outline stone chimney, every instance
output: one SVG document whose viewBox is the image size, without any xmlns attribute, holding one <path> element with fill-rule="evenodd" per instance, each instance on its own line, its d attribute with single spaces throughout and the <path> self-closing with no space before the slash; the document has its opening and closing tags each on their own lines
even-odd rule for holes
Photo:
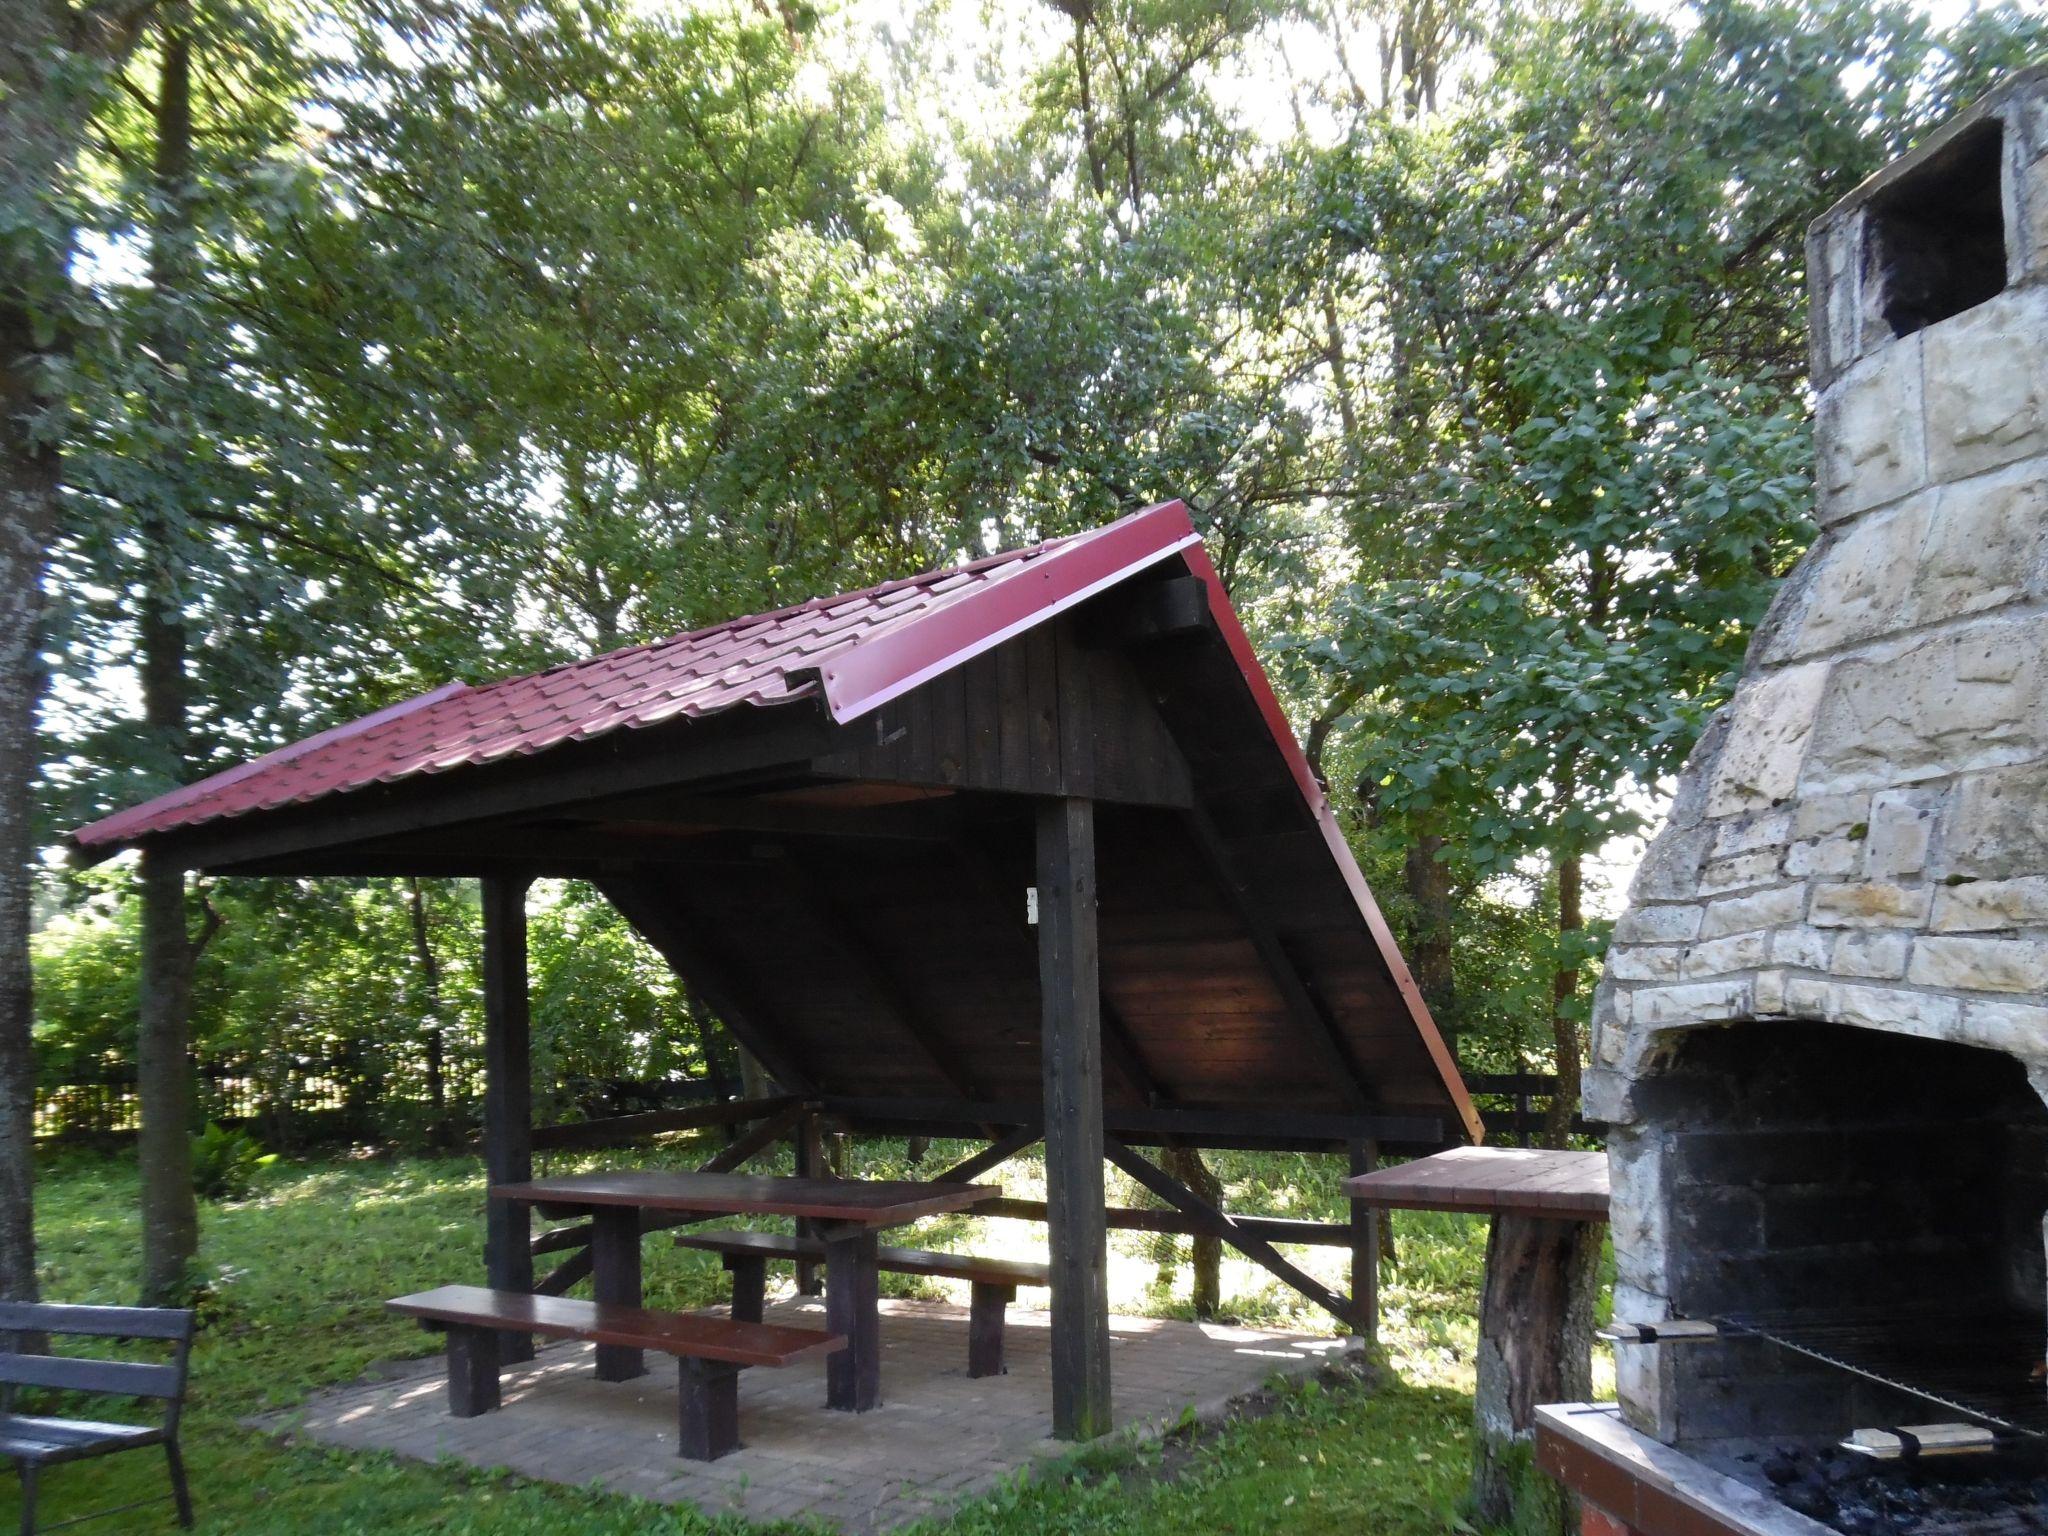
<svg viewBox="0 0 2048 1536">
<path fill-rule="evenodd" d="M 1705 1027 L 1728 1039 L 1812 1023 L 1856 1052 L 1864 1030 L 1985 1049 L 2048 1087 L 2048 65 L 2015 76 L 1820 218 L 1809 233 L 1812 373 L 1817 392 L 1817 541 L 1788 578 L 1752 644 L 1735 697 L 1712 721 L 1682 775 L 1675 805 L 1634 881 L 1596 997 L 1586 1113 L 1612 1123 L 1619 1316 L 1649 1322 L 1683 1309 L 1680 1251 L 1691 1239 L 1658 1082 Z M 1673 1439 L 1673 1404 L 1659 1350 L 1621 1351 L 1623 1404 L 1638 1425 Z"/>
</svg>

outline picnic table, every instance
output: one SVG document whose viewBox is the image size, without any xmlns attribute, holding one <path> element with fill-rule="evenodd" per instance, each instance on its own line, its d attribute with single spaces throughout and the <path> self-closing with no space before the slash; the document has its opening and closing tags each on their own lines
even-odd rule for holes
<svg viewBox="0 0 2048 1536">
<path fill-rule="evenodd" d="M 1485 1522 L 1534 1529 L 1545 1519 L 1512 1508 L 1528 1480 L 1519 1475 L 1535 1430 L 1535 1408 L 1542 1403 L 1583 1400 L 1591 1395 L 1591 1337 L 1600 1248 L 1599 1226 L 1609 1218 L 1609 1171 L 1605 1152 L 1476 1147 L 1458 1148 L 1351 1178 L 1344 1187 L 1354 1201 L 1387 1207 L 1485 1214 L 1491 1219 L 1479 1324 L 1473 1505 Z"/>
<path fill-rule="evenodd" d="M 828 1407 L 863 1412 L 879 1404 L 878 1233 L 928 1216 L 968 1210 L 1001 1195 L 998 1186 L 910 1181 L 868 1181 L 655 1171 L 619 1171 L 491 1185 L 491 1198 L 530 1204 L 546 1217 L 588 1216 L 592 1227 L 592 1283 L 597 1302 L 637 1307 L 642 1301 L 641 1246 L 644 1215 L 711 1217 L 737 1215 L 792 1217 L 812 1221 L 825 1252 L 827 1328 L 847 1338 L 847 1348 L 827 1358 Z M 599 1343 L 596 1372 L 602 1380 L 627 1380 L 646 1371 L 641 1348 Z"/>
</svg>

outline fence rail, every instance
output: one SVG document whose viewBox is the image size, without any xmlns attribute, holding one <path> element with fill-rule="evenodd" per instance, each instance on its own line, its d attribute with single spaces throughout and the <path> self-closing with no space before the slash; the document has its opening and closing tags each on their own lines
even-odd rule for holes
<svg viewBox="0 0 2048 1536">
<path fill-rule="evenodd" d="M 274 1055 L 194 1058 L 197 1121 L 248 1127 L 272 1145 L 417 1134 L 444 1142 L 472 1127 L 481 1105 L 481 1067 L 466 1055 L 441 1063 L 439 1100 L 427 1090 L 428 1077 L 413 1064 L 365 1062 L 360 1056 Z M 106 1137 L 133 1133 L 139 1122 L 140 1102 L 134 1063 L 116 1058 L 89 1058 L 44 1064 L 36 1098 L 35 1135 L 40 1139 Z M 589 1079 L 568 1083 L 557 1093 L 557 1119 L 570 1122 L 648 1113 L 717 1096 L 710 1082 L 694 1078 L 649 1081 Z M 1495 1143 L 1529 1146 L 1543 1131 L 1557 1078 L 1538 1073 L 1466 1073 L 1464 1080 Z M 1571 1133 L 1597 1138 L 1605 1127 L 1575 1115 Z"/>
<path fill-rule="evenodd" d="M 413 1135 L 423 1140 L 450 1143 L 472 1128 L 481 1109 L 481 1066 L 465 1056 L 439 1062 L 432 1077 L 414 1063 L 366 1060 L 361 1055 L 277 1055 L 192 1058 L 196 1124 L 211 1122 L 250 1129 L 268 1144 L 282 1147 L 314 1142 Z M 35 1136 L 42 1140 L 105 1138 L 132 1134 L 140 1124 L 140 1094 L 135 1063 L 117 1058 L 93 1057 L 42 1063 L 35 1107 Z M 710 1082 L 697 1079 L 632 1080 L 578 1078 L 557 1086 L 554 1113 L 565 1121 L 653 1110 L 715 1096 Z M 438 1096 L 429 1085 L 439 1079 Z"/>
<path fill-rule="evenodd" d="M 1466 1090 L 1479 1100 L 1506 1101 L 1501 1108 L 1482 1102 L 1478 1105 L 1482 1123 L 1495 1143 L 1528 1147 L 1547 1125 L 1549 1101 L 1556 1096 L 1558 1084 L 1555 1075 L 1528 1073 L 1464 1073 Z M 1597 1138 L 1604 1134 L 1605 1127 L 1576 1113 L 1571 1120 L 1571 1135 Z"/>
</svg>

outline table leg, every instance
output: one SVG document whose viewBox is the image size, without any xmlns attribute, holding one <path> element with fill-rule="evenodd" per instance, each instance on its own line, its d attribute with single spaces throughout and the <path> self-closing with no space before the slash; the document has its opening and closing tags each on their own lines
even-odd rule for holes
<svg viewBox="0 0 2048 1536">
<path fill-rule="evenodd" d="M 860 1230 L 850 1233 L 826 1233 L 826 1303 L 828 1331 L 847 1337 L 848 1348 L 827 1357 L 828 1408 L 861 1413 L 879 1405 L 878 1235 L 872 1230 Z"/>
<path fill-rule="evenodd" d="M 1555 1488 L 1527 1475 L 1537 1404 L 1585 1401 L 1591 1394 L 1591 1336 L 1601 1243 L 1600 1224 L 1530 1217 L 1504 1212 L 1493 1217 L 1483 1284 L 1476 1363 L 1474 1472 L 1469 1501 L 1487 1525 L 1563 1536 L 1573 1522 L 1566 1502 L 1549 1498 Z"/>
<path fill-rule="evenodd" d="M 638 1307 L 642 1302 L 641 1215 L 636 1207 L 599 1207 L 592 1214 L 593 1292 L 598 1303 Z M 596 1376 L 602 1381 L 624 1381 L 646 1374 L 643 1352 L 637 1348 L 599 1343 L 596 1347 Z"/>
</svg>

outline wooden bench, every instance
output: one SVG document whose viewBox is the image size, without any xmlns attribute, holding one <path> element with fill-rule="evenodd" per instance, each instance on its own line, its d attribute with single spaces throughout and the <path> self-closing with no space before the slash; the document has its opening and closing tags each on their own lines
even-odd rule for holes
<svg viewBox="0 0 2048 1536">
<path fill-rule="evenodd" d="M 0 1333 L 10 1352 L 0 1353 L 0 1452 L 12 1460 L 22 1481 L 20 1531 L 27 1536 L 35 1531 L 38 1478 L 42 1467 L 156 1445 L 165 1448 L 172 1493 L 180 1525 L 191 1527 L 193 1515 L 178 1438 L 194 1319 L 191 1310 L 0 1302 Z M 166 1404 L 161 1424 L 129 1425 L 14 1413 L 15 1395 L 20 1388 L 44 1388 L 77 1393 L 157 1399 Z M 24 1337 L 53 1335 L 169 1341 L 175 1350 L 170 1363 L 152 1363 L 23 1352 Z M 134 1502 L 93 1516 L 140 1507 Z"/>
<path fill-rule="evenodd" d="M 1004 1315 L 1019 1286 L 1045 1286 L 1050 1282 L 1047 1264 L 882 1246 L 876 1251 L 880 1270 L 966 1281 L 971 1285 L 968 1376 L 975 1378 L 1004 1374 Z M 734 1230 L 706 1230 L 678 1235 L 675 1245 L 720 1254 L 733 1282 L 732 1317 L 737 1321 L 758 1322 L 763 1314 L 766 1264 L 770 1261 L 809 1262 L 824 1257 L 823 1242 L 791 1235 Z"/>
<path fill-rule="evenodd" d="M 846 1348 L 846 1338 L 825 1331 L 660 1311 L 575 1299 L 453 1285 L 387 1302 L 387 1308 L 446 1333 L 449 1403 L 453 1417 L 473 1417 L 499 1407 L 500 1334 L 509 1332 L 576 1339 L 672 1354 L 679 1362 L 679 1455 L 709 1461 L 738 1448 L 737 1374 L 745 1366 L 781 1367 L 814 1354 L 827 1354 Z"/>
</svg>

